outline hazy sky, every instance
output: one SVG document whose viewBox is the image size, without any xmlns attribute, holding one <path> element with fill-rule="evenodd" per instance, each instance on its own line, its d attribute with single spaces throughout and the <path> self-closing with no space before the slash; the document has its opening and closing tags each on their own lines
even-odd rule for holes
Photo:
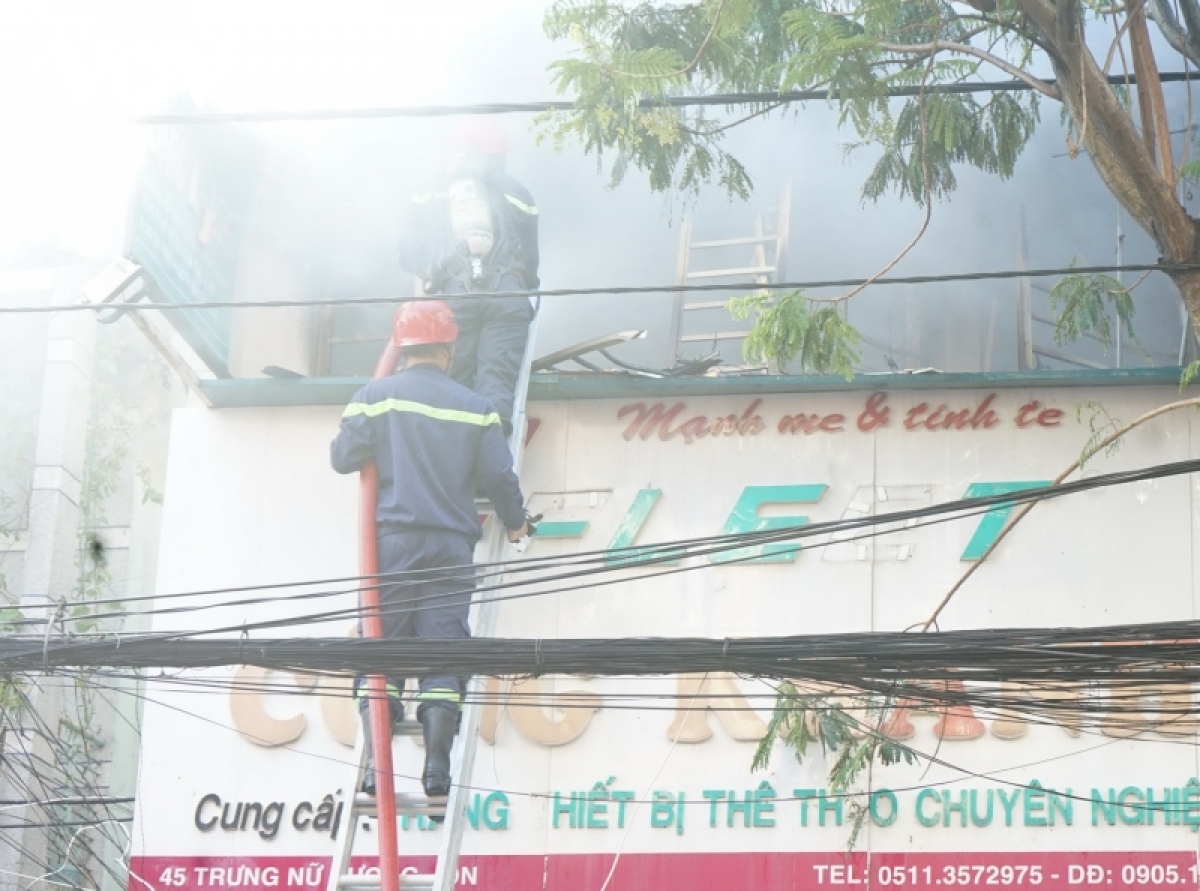
<svg viewBox="0 0 1200 891">
<path fill-rule="evenodd" d="M 124 210 L 150 129 L 130 122 L 185 89 L 202 108 L 227 111 L 373 107 L 427 103 L 541 99 L 553 96 L 545 65 L 570 47 L 549 43 L 539 24 L 547 0 L 461 0 L 372 2 L 295 0 L 105 0 L 101 3 L 39 0 L 0 4 L 0 113 L 5 125 L 0 147 L 0 258 L 33 241 L 57 238 L 60 246 L 105 261 L 121 251 Z M 897 274 L 1012 266 L 1017 214 L 1026 209 L 1033 265 L 1064 265 L 1077 255 L 1094 264 L 1113 260 L 1116 207 L 1085 158 L 1065 160 L 1056 104 L 1043 104 L 1043 126 L 1010 182 L 964 169 L 954 201 L 937 206 L 931 231 Z M 815 103 L 734 131 L 729 144 L 762 186 L 755 202 L 770 202 L 787 176 L 794 182 L 793 244 L 788 278 L 871 275 L 913 237 L 922 215 L 911 203 L 889 198 L 863 206 L 858 191 L 876 156 L 870 148 L 847 161 L 841 151 L 850 134 L 837 131 L 831 112 Z M 526 115 L 504 118 L 515 143 L 511 169 L 531 186 L 542 210 L 545 287 L 669 282 L 673 277 L 680 209 L 647 192 L 641 176 L 610 192 L 592 161 L 571 148 L 561 157 L 533 146 Z M 547 349 L 609 331 L 649 327 L 652 339 L 627 347 L 636 361 L 667 362 L 668 299 L 606 298 L 547 307 L 539 340 Z M 281 123 L 250 128 L 265 139 L 321 149 L 340 172 L 358 173 L 372 143 L 379 163 L 394 164 L 386 146 L 436 133 L 445 122 Z M 716 235 L 744 215 L 713 191 L 700 201 L 701 223 Z M 1154 259 L 1149 240 L 1131 228 L 1128 260 Z M 1182 87 L 1169 95 L 1182 126 Z M 1011 285 L 987 286 L 1008 304 Z M 1161 68 L 1176 68 L 1174 54 L 1163 54 Z M 954 297 L 964 289 L 947 287 L 937 292 Z"/>
<path fill-rule="evenodd" d="M 542 3 L 513 0 L 440 0 L 436 2 L 313 2 L 309 0 L 222 0 L 179 2 L 168 0 L 105 0 L 101 3 L 39 0 L 0 4 L 0 113 L 5 123 L 0 149 L 0 254 L 29 240 L 57 233 L 65 246 L 99 257 L 113 250 L 130 181 L 140 161 L 147 128 L 129 124 L 130 117 L 154 111 L 164 99 L 185 88 L 201 105 L 227 110 L 302 109 L 410 104 L 491 96 L 495 83 L 461 84 L 462 54 L 472 52 L 481 36 L 518 25 L 536 37 Z M 514 50 L 511 64 L 526 82 L 545 66 Z M 326 125 L 292 126 L 296 138 L 317 139 Z"/>
</svg>

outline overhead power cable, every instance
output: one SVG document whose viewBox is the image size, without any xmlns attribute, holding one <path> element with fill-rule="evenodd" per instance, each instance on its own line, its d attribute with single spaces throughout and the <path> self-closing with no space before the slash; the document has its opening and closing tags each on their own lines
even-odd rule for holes
<svg viewBox="0 0 1200 891">
<path fill-rule="evenodd" d="M 780 529 L 730 533 L 573 552 L 567 555 L 525 556 L 517 559 L 463 564 L 451 567 L 383 572 L 373 575 L 348 575 L 134 596 L 78 601 L 70 605 L 89 606 L 203 597 L 226 594 L 279 590 L 356 582 L 376 582 L 380 584 L 420 583 L 465 578 L 465 573 L 496 569 L 511 573 L 603 562 L 621 569 L 644 566 L 653 557 L 668 554 L 673 558 L 680 556 L 681 549 L 705 546 L 737 548 L 874 526 L 903 523 L 926 516 L 989 509 L 1100 488 L 1187 473 L 1200 469 L 1200 458 L 1099 475 L 1051 486 L 1040 486 L 1009 493 L 959 499 L 906 510 L 786 527 Z M 253 600 L 222 601 L 213 607 L 245 605 L 261 602 L 276 602 L 333 594 L 352 593 L 356 588 L 339 591 L 276 595 L 267 601 Z M 8 609 L 46 612 L 46 604 L 10 604 Z M 156 611 L 147 609 L 136 614 L 149 615 Z M 86 618 L 99 618 L 93 613 Z"/>
<path fill-rule="evenodd" d="M 695 641 L 502 641 L 462 642 L 450 646 L 512 646 L 508 657 L 526 662 L 502 662 L 493 653 L 442 651 L 433 656 L 448 661 L 451 670 L 510 675 L 570 672 L 573 658 L 579 673 L 648 675 L 718 670 L 826 684 L 844 691 L 859 691 L 944 705 L 968 705 L 1062 722 L 1065 716 L 1101 711 L 1111 716 L 1125 713 L 1133 723 L 1171 724 L 1197 713 L 1191 697 L 1170 697 L 1163 684 L 1195 684 L 1200 671 L 1193 662 L 1200 622 L 1153 626 L 1125 626 L 1115 629 L 1048 631 L 953 632 L 958 636 L 859 635 L 860 652 L 840 653 L 814 638 Z M 106 646 L 135 647 L 134 656 L 148 658 L 142 647 L 160 647 L 159 664 L 186 667 L 214 664 L 210 652 L 197 661 L 192 653 L 209 643 L 225 647 L 222 664 L 255 664 L 287 671 L 302 670 L 341 674 L 356 670 L 418 673 L 428 669 L 430 654 L 412 651 L 423 642 L 317 640 L 184 642 L 177 633 L 114 639 L 78 638 L 54 639 L 53 658 L 45 635 L 24 638 L 26 670 L 81 667 L 71 654 Z M 1197 461 L 1180 463 L 1065 484 L 1055 489 L 1059 495 L 1090 486 L 1185 471 Z M 887 647 L 898 642 L 910 655 L 915 640 L 920 658 L 899 661 Z M 674 663 L 636 661 L 637 648 L 649 651 L 655 659 L 680 658 L 690 661 Z M 1079 688 L 1100 683 L 1106 691 L 1082 701 Z M 1004 497 L 1011 504 L 1020 495 L 1046 497 L 1047 491 L 1030 490 Z M 268 661 L 262 651 L 292 646 L 291 654 L 274 652 Z M 22 668 L 0 657 L 0 672 Z M 1160 702 L 1147 706 L 1145 693 L 1159 693 Z M 150 661 L 115 666 L 138 669 L 154 664 Z M 897 514 L 865 519 L 896 523 Z M 870 652 L 869 640 L 882 641 L 884 648 Z M 179 644 L 186 643 L 187 660 L 179 660 Z M 363 663 L 365 642 L 374 662 Z M 991 648 L 977 635 L 994 635 Z M 838 643 L 856 643 L 851 636 L 838 636 Z M 112 668 L 114 663 L 101 657 L 98 664 Z M 719 644 L 720 663 L 712 663 Z M 980 658 L 964 660 L 966 651 Z"/>
<path fill-rule="evenodd" d="M 6 818 L 0 817 L 0 830 L 43 829 L 51 829 L 83 827 L 99 828 L 107 824 L 116 823 L 132 823 L 135 818 L 131 815 L 116 817 L 68 819 L 55 819 L 50 822 L 8 818 L 8 822 L 1 822 Z M 65 886 L 75 891 L 80 886 Z M 119 874 L 113 871 L 114 877 L 120 878 Z"/>
<path fill-rule="evenodd" d="M 1081 628 L 1026 628 L 953 631 L 920 634 L 875 632 L 719 639 L 701 638 L 533 639 L 475 638 L 445 640 L 320 638 L 177 640 L 154 634 L 88 637 L 69 640 L 22 635 L 0 637 L 0 673 L 31 672 L 61 668 L 204 668 L 251 665 L 273 670 L 418 676 L 447 673 L 495 676 L 585 675 L 596 676 L 696 674 L 707 672 L 730 672 L 753 677 L 801 680 L 895 693 L 899 684 L 964 681 L 990 683 L 1104 683 L 1118 689 L 1135 685 L 1192 684 L 1200 681 L 1200 620 Z M 931 690 L 934 700 L 957 701 L 961 694 Z"/>
<path fill-rule="evenodd" d="M 456 581 L 461 582 L 570 566 L 599 566 L 604 571 L 646 568 L 685 556 L 702 556 L 754 545 L 764 533 L 775 538 L 787 529 L 803 530 L 804 537 L 859 526 L 877 526 L 897 522 L 892 514 L 792 527 L 767 533 L 751 532 L 582 552 L 558 556 L 383 573 L 373 576 L 357 576 L 179 592 L 169 594 L 79 601 L 72 604 L 81 607 L 161 600 L 170 602 L 233 592 L 262 592 L 349 582 L 358 583 L 353 587 L 275 594 L 158 608 L 101 612 L 87 612 L 53 619 L 54 623 L 91 622 L 136 616 L 141 617 L 314 600 L 359 593 L 370 583 L 402 587 Z M 473 592 L 477 594 L 559 579 L 573 579 L 585 573 L 569 573 L 559 576 L 543 576 L 523 581 L 474 586 Z M 1008 496 L 987 496 L 988 502 L 972 511 L 953 510 L 958 501 L 936 506 L 954 514 L 950 519 L 970 518 L 993 509 L 993 500 Z M 44 604 L 14 604 L 10 609 L 44 615 L 49 608 Z M 858 536 L 840 536 L 830 544 L 840 544 L 899 530 L 886 530 Z M 438 601 L 454 593 L 414 598 L 413 602 Z M 15 624 L 44 625 L 46 618 L 27 618 Z M 295 619 L 327 620 L 330 614 L 324 613 Z M 927 525 L 915 521 L 903 527 L 907 530 Z M 706 544 L 714 545 L 708 550 L 684 550 Z M 537 593 L 556 593 L 565 587 Z M 338 610 L 338 618 L 346 611 Z"/>
<path fill-rule="evenodd" d="M 677 549 L 647 556 L 619 565 L 594 560 L 592 568 L 473 587 L 472 593 L 482 604 L 578 593 L 620 584 L 629 580 L 618 569 L 654 570 L 635 576 L 638 582 L 648 582 L 667 576 L 751 562 L 761 559 L 759 551 L 738 545 L 683 552 Z M 204 628 L 172 633 L 175 638 L 204 636 L 229 632 L 248 632 L 360 619 L 365 611 L 360 604 L 251 623 L 243 620 L 238 624 Z M 898 532 L 983 516 L 991 509 L 983 507 L 972 511 L 949 513 L 905 524 L 903 529 L 878 526 L 856 534 L 840 534 L 806 545 L 808 551 L 834 545 L 847 545 Z M 407 615 L 442 608 L 444 600 L 456 596 L 455 592 L 413 596 L 381 607 L 378 614 L 385 617 Z M 94 622 L 135 615 L 142 617 L 155 614 L 204 611 L 209 607 L 199 605 L 185 608 L 87 614 L 55 620 L 65 626 L 69 623 L 89 619 Z M 730 551 L 745 550 L 745 554 L 728 556 L 718 561 L 695 561 L 678 566 L 682 557 L 701 557 Z M 318 592 L 310 596 L 320 598 L 362 593 L 364 586 Z M 465 574 L 457 576 L 439 576 L 439 581 L 462 581 L 472 577 Z M 421 584 L 418 580 L 393 582 L 398 587 Z M 273 602 L 275 598 L 253 598 L 245 603 Z M 22 624 L 44 625 L 44 620 L 27 621 Z M 234 603 L 214 604 L 213 608 L 239 605 Z M 308 595 L 293 596 L 289 600 L 308 599 Z M 503 572 L 497 571 L 486 575 L 501 576 Z"/>
<path fill-rule="evenodd" d="M 569 568 L 555 574 L 511 579 L 474 589 L 482 603 L 545 596 L 626 582 L 621 570 L 672 566 L 638 578 L 642 581 L 663 575 L 696 571 L 705 567 L 757 560 L 762 552 L 744 549 L 767 544 L 789 542 L 829 534 L 829 545 L 933 523 L 951 521 L 988 512 L 997 507 L 1028 503 L 1118 485 L 1200 471 L 1200 458 L 1127 471 L 1123 471 L 1010 493 L 965 499 L 906 510 L 819 523 L 592 552 L 495 565 L 508 568 L 508 575 L 519 575 L 528 570 Z M 172 633 L 173 638 L 230 632 L 239 633 L 361 617 L 361 610 L 357 605 L 298 616 Z M 394 574 L 388 584 L 402 587 L 437 582 L 473 580 L 474 567 L 467 565 L 439 571 L 426 570 Z M 460 595 L 452 590 L 444 593 L 420 596 L 403 603 L 384 606 L 382 614 L 404 614 L 439 608 L 444 600 Z M 310 592 L 290 597 L 246 599 L 246 603 L 330 596 L 361 590 L 356 588 L 330 592 Z M 671 565 L 686 557 L 709 556 L 725 554 L 720 563 L 697 563 L 680 567 Z M 90 621 L 124 616 L 122 612 L 87 614 Z M 169 613 L 209 608 L 203 605 L 167 608 L 157 612 Z M 848 536 L 844 533 L 863 528 L 878 530 L 861 536 Z M 606 576 L 601 581 L 584 583 L 580 580 L 597 575 Z M 499 595 L 495 592 L 522 588 L 527 590 Z M 238 605 L 234 601 L 211 605 L 215 607 Z M 498 568 L 491 575 L 506 574 Z"/>
<path fill-rule="evenodd" d="M 128 819 L 114 813 L 108 797 L 95 785 L 95 780 L 78 761 L 79 752 L 68 751 L 57 726 L 52 727 L 25 690 L 16 685 L 13 690 L 20 699 L 22 723 L 30 725 L 11 737 L 18 740 L 22 757 L 15 765 L 10 758 L 0 766 L 6 780 L 18 791 L 30 798 L 47 799 L 61 797 L 63 792 L 91 800 L 83 814 L 77 812 L 73 815 L 84 819 L 70 821 L 77 829 L 92 828 L 100 838 L 120 847 L 124 844 L 112 831 L 113 826 Z M 76 831 L 68 848 L 74 846 L 85 853 L 88 870 L 98 870 L 118 882 L 124 882 L 126 878 L 95 850 L 92 841 Z M 53 756 L 53 762 L 47 762 L 33 755 L 27 746 L 30 734 L 40 737 L 49 748 Z M 47 864 L 42 867 L 48 875 L 57 868 Z M 24 819 L 17 813 L 6 815 L 16 820 Z M 6 834 L 0 833 L 0 839 L 7 839 Z M 72 810 L 81 806 L 71 805 Z"/>
<path fill-rule="evenodd" d="M 133 118 L 134 123 L 148 125 L 254 123 L 444 117 L 471 115 L 531 114 L 549 111 L 572 111 L 578 106 L 572 101 L 551 100 L 547 101 L 431 105 L 296 111 L 252 112 L 202 112 L 178 114 L 152 114 Z M 681 108 L 686 107 L 784 104 L 838 98 L 837 90 L 815 89 L 809 90 L 770 92 L 749 92 L 667 97 L 644 97 L 637 103 L 642 108 Z M 1018 80 L 969 82 L 931 86 L 918 85 L 888 88 L 885 95 L 898 98 L 917 96 L 922 93 L 967 94 L 986 92 L 1025 92 L 1034 89 L 1028 82 Z M 1160 72 L 1157 78 L 1163 82 L 1177 82 L 1200 79 L 1200 72 Z M 1108 75 L 1108 82 L 1113 85 L 1136 84 L 1136 75 Z M 1058 81 L 1048 77 L 1042 82 L 1053 87 Z"/>
<path fill-rule="evenodd" d="M 50 806 L 93 805 L 108 805 L 131 804 L 137 800 L 131 797 L 95 796 L 91 797 L 68 797 L 41 799 L 0 799 L 0 809 L 27 805 Z"/>
<path fill-rule="evenodd" d="M 1200 270 L 1200 263 L 1171 264 L 1147 263 L 1143 264 L 1115 264 L 922 275 L 757 283 L 720 283 L 646 286 L 614 286 L 548 289 L 535 291 L 479 291 L 453 296 L 457 300 L 483 299 L 499 297 L 572 297 L 664 293 L 780 291 L 850 288 L 866 285 L 906 285 L 1132 272 L 1188 272 Z M 80 311 L 103 311 L 120 313 L 130 311 L 159 311 L 375 305 L 396 305 L 417 300 L 442 300 L 444 295 L 432 294 L 418 297 L 353 297 L 341 299 L 261 301 L 221 301 L 186 303 L 159 301 L 124 303 L 78 303 L 61 305 L 45 304 L 0 307 L 0 314 L 35 314 Z"/>
<path fill-rule="evenodd" d="M 949 768 L 961 774 L 961 779 L 950 779 L 893 787 L 892 791 L 901 792 L 952 785 L 964 779 L 975 778 L 991 778 L 1005 785 L 1021 788 L 1033 788 L 1028 785 L 1000 779 L 997 775 L 1027 769 L 1047 763 L 1080 756 L 1103 748 L 1142 741 L 1137 739 L 1108 739 L 1098 744 L 1084 749 L 983 772 L 973 771 L 940 758 L 937 753 L 918 750 L 909 743 L 905 746 L 922 760 Z M 154 698 L 133 690 L 112 688 L 122 694 L 220 729 L 232 734 L 243 734 L 237 728 L 181 707 L 177 704 Z M 470 784 L 461 788 L 484 793 L 503 792 L 511 796 L 535 800 L 552 798 L 552 792 Z M 325 754 L 286 745 L 278 747 L 284 751 L 318 761 L 344 766 L 353 766 L 353 762 Z M 853 799 L 869 795 L 870 790 L 831 793 L 826 797 Z M 417 776 L 395 773 L 396 779 L 419 780 Z M 708 802 L 703 799 L 689 799 L 684 804 L 704 805 Z M 1166 743 L 1173 745 L 1196 745 L 1176 739 Z M 1057 794 L 1086 801 L 1091 799 L 1061 793 Z M 781 795 L 776 801 L 801 800 Z M 651 799 L 642 799 L 643 803 L 650 803 Z M 1126 807 L 1140 807 L 1132 803 Z M 869 732 L 878 732 L 872 727 Z"/>
<path fill-rule="evenodd" d="M 949 688 L 945 681 L 907 683 L 889 688 L 896 708 L 932 707 L 963 706 L 974 709 L 980 718 L 1018 717 L 1031 723 L 1060 723 L 1069 715 L 1071 725 L 1097 724 L 1101 715 L 1110 725 L 1117 716 L 1193 718 L 1200 714 L 1200 708 L 1182 688 L 1165 689 L 1160 682 L 1122 678 L 1120 685 L 1048 679 L 1000 686 L 987 681 L 967 687 L 957 678 Z M 503 683 L 498 689 L 465 696 L 462 703 L 496 707 L 594 711 L 675 712 L 688 706 L 696 696 L 694 685 L 682 693 L 661 675 L 629 675 L 617 677 L 617 690 L 603 685 L 586 690 L 552 693 Z M 144 669 L 56 668 L 56 674 L 90 680 L 100 677 L 115 680 L 141 679 L 159 688 L 181 690 L 189 696 L 242 694 L 345 700 L 350 695 L 348 685 L 334 686 L 319 684 L 304 689 L 282 680 L 238 680 L 236 675 L 184 669 L 175 674 L 146 677 Z M 867 696 L 855 685 L 798 681 L 794 698 L 809 700 L 807 707 L 817 712 L 835 709 L 850 714 L 878 713 L 881 704 L 877 697 Z M 737 693 L 704 692 L 705 709 L 719 713 L 745 712 L 747 708 L 772 710 L 780 705 L 780 687 L 766 678 L 748 678 L 765 682 L 756 689 L 738 688 Z M 400 699 L 416 704 L 414 691 L 405 691 Z M 635 692 L 623 692 L 630 685 L 641 687 Z"/>
<path fill-rule="evenodd" d="M 502 600 L 580 590 L 593 586 L 577 584 L 580 577 L 673 564 L 685 557 L 712 556 L 757 545 L 764 534 L 773 542 L 789 530 L 804 530 L 796 537 L 810 537 L 827 532 L 837 536 L 829 541 L 807 545 L 810 549 L 832 544 L 845 544 L 899 531 L 979 516 L 992 510 L 1002 496 L 986 496 L 993 500 L 972 510 L 950 507 L 957 502 L 937 506 L 936 519 L 907 521 L 903 529 L 881 527 L 898 522 L 892 514 L 784 528 L 767 532 L 736 533 L 711 539 L 682 540 L 543 558 L 527 567 L 523 561 L 449 567 L 432 570 L 406 570 L 369 577 L 348 577 L 359 584 L 353 587 L 263 596 L 159 608 L 103 612 L 86 612 L 54 619 L 54 623 L 91 622 L 130 617 L 188 613 L 228 608 L 241 608 L 267 603 L 280 604 L 357 594 L 377 580 L 380 585 L 402 588 L 437 582 L 476 582 L 482 579 L 574 566 L 589 566 L 593 569 L 473 586 L 476 595 L 556 581 L 568 581 L 568 585 L 488 600 Z M 441 600 L 458 595 L 452 592 L 410 598 L 403 607 L 381 609 L 383 615 L 439 608 Z M 356 607 L 304 616 L 293 616 L 280 621 L 291 624 L 360 616 L 360 609 Z M 751 561 L 760 558 L 754 553 L 689 568 Z M 165 600 L 196 597 L 210 592 L 182 592 L 162 596 Z M 13 607 L 45 614 L 47 606 L 26 604 Z M 865 526 L 873 531 L 848 536 L 841 532 Z M 31 618 L 16 624 L 45 625 L 45 618 Z M 278 587 L 313 586 L 321 582 L 298 582 Z M 96 601 L 76 601 L 81 606 L 91 607 Z M 248 630 L 259 627 L 241 624 L 236 629 Z M 256 590 L 269 589 L 274 586 L 255 586 Z M 117 598 L 103 603 L 122 603 Z"/>
</svg>

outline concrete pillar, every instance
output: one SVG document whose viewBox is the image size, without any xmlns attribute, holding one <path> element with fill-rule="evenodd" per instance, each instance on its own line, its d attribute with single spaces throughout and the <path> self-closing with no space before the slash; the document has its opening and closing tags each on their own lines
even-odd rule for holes
<svg viewBox="0 0 1200 891">
<path fill-rule="evenodd" d="M 70 599 L 76 584 L 81 485 L 85 456 L 96 323 L 91 313 L 71 312 L 57 315 L 49 325 L 29 510 L 28 533 L 20 601 L 28 618 L 52 617 L 55 603 Z M 26 715 L 18 720 L 23 732 L 6 735 L 3 754 L 8 768 L 0 789 L 6 799 L 49 798 L 54 792 L 37 779 L 56 759 L 49 745 Z M 44 874 L 48 833 L 44 827 L 4 828 L 0 852 L 0 891 L 28 888 L 31 878 Z M 42 724 L 56 731 L 63 706 L 63 690 L 56 678 L 41 678 L 28 692 Z M 52 302 L 59 304 L 79 303 L 83 270 L 60 266 Z M 46 824 L 51 814 L 38 805 L 5 810 L 6 823 Z M 45 626 L 33 626 L 29 631 L 41 631 Z"/>
<path fill-rule="evenodd" d="M 71 312 L 56 316 L 49 327 L 30 502 L 22 603 L 31 606 L 69 598 L 76 582 L 76 554 L 80 517 L 79 503 L 85 454 L 96 324 L 91 313 Z M 55 303 L 71 303 L 79 301 L 80 276 L 61 269 L 54 297 Z"/>
</svg>

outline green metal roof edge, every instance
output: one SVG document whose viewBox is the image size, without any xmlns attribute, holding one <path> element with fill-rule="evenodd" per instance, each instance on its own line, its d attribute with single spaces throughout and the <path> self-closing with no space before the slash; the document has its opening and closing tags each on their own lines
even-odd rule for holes
<svg viewBox="0 0 1200 891">
<path fill-rule="evenodd" d="M 551 400 L 710 395 L 750 395 L 780 393 L 877 391 L 884 390 L 996 389 L 1040 387 L 1101 387 L 1143 385 L 1178 385 L 1182 369 L 1176 367 L 1163 368 L 1082 370 L 1015 372 L 992 372 L 859 375 L 848 381 L 841 376 L 780 376 L 758 375 L 656 379 L 611 375 L 581 374 L 543 374 L 534 376 L 529 393 L 530 400 Z"/>
<path fill-rule="evenodd" d="M 651 379 L 618 374 L 578 374 L 546 373 L 533 375 L 528 398 L 539 401 L 643 397 L 661 398 L 706 395 L 751 395 L 756 394 L 852 391 L 1058 387 L 1104 387 L 1142 385 L 1177 385 L 1182 371 L 1177 367 L 1160 368 L 974 373 L 881 374 L 857 376 L 850 381 L 838 376 L 776 376 L 760 375 Z M 345 405 L 368 379 L 361 377 L 211 380 L 201 382 L 201 390 L 216 408 L 324 405 Z"/>
</svg>

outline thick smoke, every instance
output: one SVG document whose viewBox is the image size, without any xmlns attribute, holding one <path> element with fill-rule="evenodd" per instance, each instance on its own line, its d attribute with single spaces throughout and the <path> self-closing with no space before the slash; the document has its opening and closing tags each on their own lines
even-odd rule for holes
<svg viewBox="0 0 1200 891">
<path fill-rule="evenodd" d="M 794 280 L 869 276 L 881 268 L 917 234 L 924 214 L 914 203 L 890 197 L 864 205 L 859 191 L 876 157 L 870 146 L 846 156 L 850 134 L 837 128 L 833 111 L 820 102 L 743 125 L 731 135 L 727 146 L 746 163 L 756 183 L 755 196 L 745 204 L 709 187 L 694 204 L 653 194 L 636 172 L 616 189 L 608 188 L 607 174 L 573 145 L 560 154 L 538 141 L 529 115 L 505 116 L 511 142 L 510 171 L 530 187 L 540 206 L 543 287 L 674 283 L 681 219 L 690 214 L 698 239 L 752 235 L 755 214 L 777 202 L 785 181 L 791 180 L 792 199 L 786 275 Z M 324 296 L 407 293 L 413 285 L 396 264 L 397 219 L 406 196 L 437 176 L 441 168 L 449 122 L 426 120 L 333 124 L 319 143 L 300 145 L 286 128 L 258 129 L 280 162 L 263 189 L 264 202 L 288 209 L 265 214 L 260 223 L 293 246 L 315 288 Z M 958 171 L 959 187 L 951 200 L 935 204 L 928 232 L 893 273 L 898 275 L 995 270 L 1116 262 L 1119 225 L 1125 262 L 1152 262 L 1157 254 L 1147 236 L 1122 215 L 1085 156 L 1066 157 L 1066 135 L 1052 103 L 1044 103 L 1042 124 L 1010 181 L 964 168 Z M 862 371 L 931 367 L 946 371 L 1017 371 L 1018 285 L 1013 280 L 873 288 L 850 301 L 849 318 L 864 333 Z M 551 95 L 545 64 L 570 48 L 549 43 L 540 32 L 539 11 L 533 7 L 463 39 L 444 101 L 520 100 Z M 663 367 L 675 359 L 670 334 L 674 299 L 666 294 L 546 299 L 541 306 L 538 354 L 599 335 L 633 329 L 648 329 L 648 339 L 618 348 L 623 359 Z M 1179 360 L 1181 325 L 1178 297 L 1163 276 L 1147 279 L 1137 291 L 1136 342 L 1122 345 L 1122 366 L 1171 365 Z M 1053 279 L 1031 281 L 1034 344 L 1055 350 L 1046 293 Z M 366 328 L 386 330 L 387 310 L 339 310 L 336 337 L 367 336 Z M 1093 341 L 1061 349 L 1090 365 L 1113 366 L 1117 356 Z M 336 366 L 366 368 L 376 346 L 335 345 Z M 741 362 L 737 341 L 716 343 L 727 363 Z M 752 265 L 748 251 L 727 253 L 718 265 Z M 1167 86 L 1181 122 L 1185 114 L 1183 87 Z M 722 311 L 707 316 L 714 331 L 733 328 Z M 1081 367 L 1043 355 L 1037 360 L 1045 368 Z M 701 343 L 685 351 L 692 356 L 709 349 Z M 1022 225 L 1025 247 L 1017 249 Z"/>
</svg>

